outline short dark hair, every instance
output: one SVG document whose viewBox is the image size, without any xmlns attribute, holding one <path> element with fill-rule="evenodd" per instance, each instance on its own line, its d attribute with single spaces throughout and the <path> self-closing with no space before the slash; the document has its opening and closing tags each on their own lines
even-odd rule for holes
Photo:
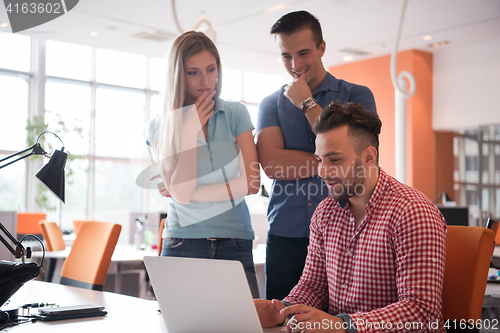
<svg viewBox="0 0 500 333">
<path fill-rule="evenodd" d="M 349 136 L 354 139 L 353 143 L 355 151 L 359 156 L 368 146 L 373 146 L 377 151 L 377 161 L 378 159 L 379 137 L 382 124 L 376 113 L 366 111 L 360 103 L 350 102 L 342 104 L 336 101 L 326 106 L 314 123 L 313 130 L 316 135 L 327 132 L 340 127 L 347 126 Z"/>
<path fill-rule="evenodd" d="M 317 47 L 319 47 L 323 41 L 322 30 L 318 19 L 307 11 L 297 11 L 286 14 L 279 19 L 272 27 L 270 32 L 272 35 L 279 34 L 291 34 L 309 27 L 312 31 L 315 42 Z"/>
</svg>

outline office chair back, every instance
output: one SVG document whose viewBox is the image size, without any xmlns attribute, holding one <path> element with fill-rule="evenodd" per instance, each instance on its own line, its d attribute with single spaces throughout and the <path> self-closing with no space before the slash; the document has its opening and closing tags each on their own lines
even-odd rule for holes
<svg viewBox="0 0 500 333">
<path fill-rule="evenodd" d="M 73 220 L 73 232 L 76 236 L 78 233 L 78 231 L 80 227 L 83 222 L 94 221 L 96 220 L 92 219 L 85 219 L 83 220 Z"/>
<path fill-rule="evenodd" d="M 158 247 L 157 246 L 158 251 L 158 255 L 161 256 L 162 248 L 163 237 L 162 237 L 165 224 L 166 218 L 162 218 L 164 219 L 161 219 L 159 230 Z"/>
<path fill-rule="evenodd" d="M 482 307 L 487 280 L 490 261 L 492 257 L 494 244 L 494 235 L 493 231 L 486 228 L 462 226 L 448 226 L 446 241 L 446 252 L 445 271 L 442 300 L 443 302 L 443 318 L 451 320 L 468 320 L 472 319 L 475 321 L 480 319 Z"/>
<path fill-rule="evenodd" d="M 57 224 L 53 222 L 48 222 L 44 220 L 38 222 L 44 239 L 47 245 L 47 251 L 60 251 L 65 249 L 65 244 L 63 239 L 63 235 L 60 229 Z"/>
<path fill-rule="evenodd" d="M 73 244 L 70 252 L 62 267 L 60 284 L 62 284 L 97 290 L 102 290 L 113 253 L 121 231 L 122 226 L 119 224 L 91 221 L 87 221 L 82 223 L 79 229 L 78 234 Z"/>
<path fill-rule="evenodd" d="M 38 235 L 43 234 L 38 223 L 40 221 L 46 219 L 46 213 L 17 213 L 17 234 L 22 235 L 31 234 Z"/>
</svg>

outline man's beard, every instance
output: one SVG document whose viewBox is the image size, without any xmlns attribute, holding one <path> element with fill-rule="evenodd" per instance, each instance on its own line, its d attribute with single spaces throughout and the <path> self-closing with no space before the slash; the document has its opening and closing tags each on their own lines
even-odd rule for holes
<svg viewBox="0 0 500 333">
<path fill-rule="evenodd" d="M 337 200 L 345 200 L 355 196 L 364 194 L 365 190 L 364 182 L 366 177 L 363 168 L 362 163 L 360 158 L 358 158 L 353 166 L 353 170 L 349 170 L 345 173 L 346 177 L 343 179 L 338 178 L 334 180 L 339 183 L 336 186 L 329 190 L 329 195 L 332 199 Z M 358 175 L 361 174 L 362 176 Z"/>
</svg>

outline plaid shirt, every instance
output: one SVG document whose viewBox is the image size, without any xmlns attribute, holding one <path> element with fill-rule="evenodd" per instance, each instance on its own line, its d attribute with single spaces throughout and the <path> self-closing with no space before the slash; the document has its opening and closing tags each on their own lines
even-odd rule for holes
<svg viewBox="0 0 500 333">
<path fill-rule="evenodd" d="M 442 313 L 442 288 L 444 275 L 446 222 L 437 208 L 425 195 L 393 178 L 380 169 L 379 179 L 366 207 L 367 215 L 355 230 L 355 220 L 348 203 L 326 198 L 318 206 L 312 218 L 310 229 L 310 243 L 305 267 L 301 279 L 285 300 L 293 304 L 303 304 L 320 309 L 328 306 L 330 315 L 349 314 L 359 332 L 388 332 L 392 331 L 427 332 L 444 332 Z"/>
</svg>

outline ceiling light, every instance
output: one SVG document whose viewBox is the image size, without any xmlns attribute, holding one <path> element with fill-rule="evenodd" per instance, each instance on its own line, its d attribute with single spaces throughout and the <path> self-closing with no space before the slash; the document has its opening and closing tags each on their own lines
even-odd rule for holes
<svg viewBox="0 0 500 333">
<path fill-rule="evenodd" d="M 96 31 L 93 31 L 89 34 L 94 37 L 99 37 L 100 35 L 100 33 Z"/>
<path fill-rule="evenodd" d="M 351 55 L 355 55 L 362 56 L 370 54 L 370 53 L 359 49 L 349 48 L 343 48 L 345 49 L 340 49 L 337 51 L 341 52 L 350 53 Z"/>
<path fill-rule="evenodd" d="M 0 24 L 0 28 L 4 28 L 9 26 L 9 23 L 5 22 L 1 23 Z"/>
<path fill-rule="evenodd" d="M 133 36 L 133 37 L 138 38 L 159 42 L 163 42 L 171 39 L 172 40 L 174 39 L 178 36 L 176 35 L 168 32 L 156 30 L 148 30 L 150 29 L 143 31 L 134 35 Z"/>
<path fill-rule="evenodd" d="M 285 3 L 280 3 L 282 4 L 276 4 L 278 5 L 271 6 L 265 9 L 264 12 L 266 14 L 274 12 L 285 8 L 288 7 L 289 4 Z"/>
<path fill-rule="evenodd" d="M 450 42 L 446 40 L 444 41 L 437 42 L 429 44 L 427 45 L 430 47 L 438 47 L 446 45 L 450 43 Z"/>
<path fill-rule="evenodd" d="M 421 38 L 425 41 L 427 41 L 432 40 L 432 36 L 428 35 L 426 35 Z"/>
<path fill-rule="evenodd" d="M 346 62 L 351 61 L 354 59 L 354 56 L 350 55 L 346 55 L 348 56 L 344 56 L 342 59 Z"/>
</svg>

